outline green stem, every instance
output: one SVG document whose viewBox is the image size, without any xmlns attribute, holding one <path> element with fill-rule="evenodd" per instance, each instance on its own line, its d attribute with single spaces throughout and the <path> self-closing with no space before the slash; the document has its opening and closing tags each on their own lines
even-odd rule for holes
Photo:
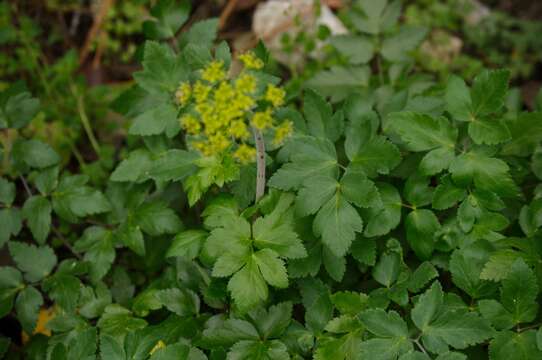
<svg viewBox="0 0 542 360">
<path fill-rule="evenodd" d="M 254 138 L 256 146 L 257 153 L 257 157 L 256 161 L 257 165 L 256 191 L 255 198 L 256 204 L 265 193 L 266 177 L 265 149 L 265 145 L 262 133 L 257 129 L 253 127 Z"/>
<path fill-rule="evenodd" d="M 100 156 L 100 147 L 98 142 L 92 130 L 85 108 L 83 100 L 78 91 L 75 85 L 72 82 L 70 85 L 72 92 L 76 99 L 77 103 L 77 108 L 81 122 L 87 135 L 92 147 L 97 155 Z"/>
</svg>

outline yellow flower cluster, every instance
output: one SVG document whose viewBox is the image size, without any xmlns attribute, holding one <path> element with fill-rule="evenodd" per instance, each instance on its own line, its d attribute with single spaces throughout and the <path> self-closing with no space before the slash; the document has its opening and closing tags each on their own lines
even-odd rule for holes
<svg viewBox="0 0 542 360">
<path fill-rule="evenodd" d="M 262 60 L 257 57 L 253 52 L 246 52 L 246 53 L 239 55 L 238 59 L 240 60 L 247 69 L 259 70 L 263 68 L 264 64 Z"/>
<path fill-rule="evenodd" d="M 265 100 L 269 101 L 273 106 L 278 107 L 283 105 L 284 104 L 285 92 L 284 90 L 275 86 L 276 85 L 269 84 L 266 91 L 265 96 Z"/>
<path fill-rule="evenodd" d="M 224 69 L 224 64 L 222 60 L 213 60 L 202 72 L 202 79 L 207 81 L 211 83 L 215 83 L 222 80 L 226 78 L 226 73 Z"/>
<path fill-rule="evenodd" d="M 253 71 L 263 68 L 263 62 L 251 52 L 238 56 L 245 68 L 236 79 L 228 79 L 223 61 L 219 60 L 212 61 L 200 72 L 201 78 L 193 83 L 182 82 L 174 95 L 183 112 L 180 121 L 181 128 L 190 136 L 189 142 L 190 146 L 205 156 L 223 155 L 227 151 L 231 151 L 234 158 L 241 163 L 249 163 L 255 161 L 256 155 L 256 149 L 248 143 L 251 137 L 250 126 L 262 131 L 274 131 L 273 143 L 279 146 L 292 131 L 293 127 L 289 120 L 278 125 L 273 117 L 274 109 L 284 104 L 285 94 L 284 90 L 274 85 L 268 85 L 266 89 L 258 91 L 258 79 Z"/>
</svg>

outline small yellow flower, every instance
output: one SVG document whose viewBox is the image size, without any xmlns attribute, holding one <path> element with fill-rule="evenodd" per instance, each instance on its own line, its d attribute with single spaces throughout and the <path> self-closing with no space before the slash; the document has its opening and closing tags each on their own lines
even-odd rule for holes
<svg viewBox="0 0 542 360">
<path fill-rule="evenodd" d="M 153 355 L 158 350 L 166 347 L 166 344 L 161 340 L 159 340 L 151 350 L 150 349 L 149 355 Z"/>
<path fill-rule="evenodd" d="M 265 96 L 265 100 L 266 100 L 273 104 L 273 106 L 278 107 L 284 104 L 285 92 L 282 88 L 276 87 L 275 85 L 269 84 L 266 91 Z"/>
<path fill-rule="evenodd" d="M 194 135 L 198 135 L 201 131 L 201 125 L 198 119 L 192 115 L 184 115 L 180 120 L 181 125 L 184 130 L 189 134 Z"/>
<path fill-rule="evenodd" d="M 244 111 L 249 110 L 254 106 L 255 102 L 253 98 L 247 95 L 239 93 L 237 93 L 237 95 L 233 101 L 232 106 L 233 107 Z"/>
<path fill-rule="evenodd" d="M 256 56 L 253 52 L 250 51 L 243 54 L 239 55 L 239 59 L 244 65 L 247 69 L 251 69 L 258 70 L 263 69 L 264 65 L 263 61 Z"/>
<path fill-rule="evenodd" d="M 221 153 L 225 150 L 230 146 L 230 141 L 224 134 L 220 133 L 216 133 L 216 134 L 209 136 L 209 142 L 211 149 L 212 153 L 217 154 Z"/>
<path fill-rule="evenodd" d="M 212 89 L 210 86 L 206 85 L 199 81 L 197 81 L 194 86 L 193 91 L 193 93 L 196 103 L 200 104 L 206 101 L 208 97 L 208 96 Z"/>
<path fill-rule="evenodd" d="M 293 123 L 290 121 L 284 121 L 283 123 L 276 128 L 274 137 L 273 142 L 274 145 L 279 145 L 283 143 L 283 141 L 293 133 Z"/>
<path fill-rule="evenodd" d="M 221 82 L 214 92 L 214 99 L 216 103 L 223 105 L 230 105 L 226 103 L 229 102 L 235 95 L 235 91 L 231 85 L 231 84 L 225 81 Z"/>
<path fill-rule="evenodd" d="M 245 94 L 253 94 L 256 89 L 256 78 L 252 75 L 243 72 L 235 82 L 235 87 L 238 92 Z"/>
<path fill-rule="evenodd" d="M 262 112 L 258 112 L 254 113 L 252 120 L 252 124 L 259 130 L 264 130 L 268 128 L 272 127 L 272 123 L 273 121 L 271 111 L 272 110 L 268 108 L 268 109 Z"/>
<path fill-rule="evenodd" d="M 196 150 L 205 155 L 209 155 L 205 152 L 210 151 L 210 149 L 209 144 L 204 141 L 193 141 L 192 143 L 191 141 L 191 146 Z"/>
<path fill-rule="evenodd" d="M 239 119 L 232 122 L 230 126 L 229 131 L 230 135 L 236 138 L 237 139 L 245 139 L 249 137 L 250 135 L 247 126 L 243 120 Z"/>
<path fill-rule="evenodd" d="M 189 100 L 191 96 L 192 90 L 190 83 L 186 82 L 182 82 L 176 91 L 175 96 L 178 103 L 182 106 L 186 105 L 186 104 Z"/>
<path fill-rule="evenodd" d="M 211 83 L 215 83 L 222 80 L 226 78 L 226 73 L 224 69 L 224 62 L 221 60 L 213 60 L 202 72 L 202 79 L 207 81 Z"/>
<path fill-rule="evenodd" d="M 234 153 L 233 155 L 240 163 L 245 164 L 249 163 L 254 161 L 256 156 L 256 149 L 250 146 L 245 144 L 241 144 Z"/>
</svg>

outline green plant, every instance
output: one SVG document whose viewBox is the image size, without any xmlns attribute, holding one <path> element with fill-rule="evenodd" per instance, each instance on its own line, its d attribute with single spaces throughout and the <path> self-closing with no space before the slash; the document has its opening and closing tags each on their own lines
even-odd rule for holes
<svg viewBox="0 0 542 360">
<path fill-rule="evenodd" d="M 441 85 L 404 73 L 399 87 L 380 83 L 381 73 L 368 73 L 366 96 L 348 92 L 331 104 L 315 90 L 307 90 L 297 99 L 282 92 L 279 79 L 267 73 L 267 53 L 261 45 L 253 52 L 239 56 L 245 66 L 240 74 L 229 72 L 232 56 L 226 42 L 215 47 L 215 18 L 195 24 L 177 40 L 166 35 L 169 44 L 150 41 L 145 44 L 142 70 L 134 74 L 135 84 L 115 101 L 115 108 L 130 120 L 126 146 L 108 181 L 90 185 L 88 176 L 60 168 L 60 156 L 47 144 L 24 132 L 40 109 L 39 101 L 20 85 L 0 93 L 2 177 L 0 181 L 0 245 L 7 247 L 14 264 L 0 268 L 0 317 L 13 320 L 25 334 L 22 345 L 18 333 L 0 337 L 0 353 L 9 359 L 306 359 L 538 359 L 542 354 L 542 333 L 538 305 L 542 280 L 540 161 L 542 134 L 542 112 L 523 113 L 508 105 L 508 70 L 482 71 L 470 85 L 456 76 Z M 250 149 L 241 156 L 237 151 L 243 147 Z M 255 136 L 246 136 L 251 126 Z"/>
</svg>

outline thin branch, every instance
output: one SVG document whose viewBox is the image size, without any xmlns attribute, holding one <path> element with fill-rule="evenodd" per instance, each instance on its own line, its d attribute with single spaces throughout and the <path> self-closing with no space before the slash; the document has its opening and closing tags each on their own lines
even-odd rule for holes
<svg viewBox="0 0 542 360">
<path fill-rule="evenodd" d="M 100 31 L 101 26 L 115 0 L 102 0 L 100 7 L 96 15 L 92 26 L 88 33 L 81 51 L 79 57 L 79 63 L 80 65 L 84 63 L 90 51 L 92 43 Z"/>
<path fill-rule="evenodd" d="M 265 150 L 265 145 L 263 137 L 261 132 L 257 129 L 253 127 L 254 138 L 256 146 L 257 154 L 257 160 L 256 158 L 257 168 L 256 189 L 255 202 L 258 202 L 265 192 L 266 180 L 266 173 Z"/>
<path fill-rule="evenodd" d="M 223 29 L 237 4 L 238 0 L 229 0 L 222 12 L 219 19 L 219 29 Z"/>
</svg>

